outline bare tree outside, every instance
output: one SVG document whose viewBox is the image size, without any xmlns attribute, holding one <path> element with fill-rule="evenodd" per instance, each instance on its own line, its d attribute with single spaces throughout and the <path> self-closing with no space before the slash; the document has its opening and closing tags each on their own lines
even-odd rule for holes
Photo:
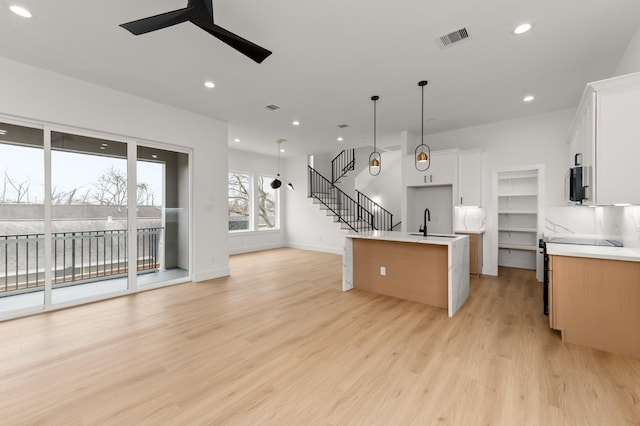
<svg viewBox="0 0 640 426">
<path fill-rule="evenodd" d="M 52 204 L 57 205 L 103 205 L 122 206 L 127 204 L 127 179 L 125 173 L 111 166 L 88 188 L 79 187 L 64 191 L 54 186 L 51 195 Z M 27 178 L 21 181 L 11 176 L 5 170 L 0 187 L 0 204 L 31 204 L 30 190 L 31 180 Z M 138 205 L 149 206 L 155 205 L 155 194 L 151 186 L 147 183 L 138 183 L 136 197 Z"/>
<path fill-rule="evenodd" d="M 122 171 L 118 170 L 112 166 L 108 169 L 99 177 L 98 182 L 93 184 L 93 191 L 90 198 L 97 204 L 102 205 L 125 205 L 127 201 L 127 180 L 126 176 Z"/>
<path fill-rule="evenodd" d="M 230 231 L 251 229 L 251 200 L 253 199 L 251 181 L 252 175 L 236 172 L 229 172 L 228 177 L 228 204 L 229 226 Z M 257 205 L 255 210 L 258 217 L 258 229 L 272 229 L 277 227 L 277 192 L 270 185 L 271 177 L 259 176 L 257 179 L 255 191 L 257 192 Z"/>
<path fill-rule="evenodd" d="M 250 229 L 250 175 L 234 172 L 228 172 L 228 204 L 229 230 L 246 230 Z"/>
<path fill-rule="evenodd" d="M 1 203 L 13 203 L 17 204 L 24 203 L 30 203 L 29 191 L 31 183 L 30 177 L 20 181 L 11 177 L 5 170 L 3 178 Z M 7 189 L 12 190 L 14 195 L 13 199 L 7 199 Z"/>
<path fill-rule="evenodd" d="M 276 191 L 270 185 L 271 178 L 260 176 L 258 179 L 258 200 L 259 228 L 264 229 L 271 229 L 276 227 L 276 214 L 277 210 L 276 205 L 277 196 Z"/>
</svg>

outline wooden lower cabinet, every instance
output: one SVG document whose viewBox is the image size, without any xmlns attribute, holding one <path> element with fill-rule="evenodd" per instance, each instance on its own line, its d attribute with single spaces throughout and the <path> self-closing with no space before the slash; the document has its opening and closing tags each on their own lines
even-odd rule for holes
<svg viewBox="0 0 640 426">
<path fill-rule="evenodd" d="M 640 271 L 640 262 L 560 256 L 550 256 L 549 309 L 549 320 L 552 328 L 561 330 L 563 341 L 582 345 L 614 353 L 640 358 Z"/>
<path fill-rule="evenodd" d="M 462 235 L 467 235 L 469 238 L 469 259 L 470 265 L 469 269 L 470 275 L 478 277 L 482 273 L 483 261 L 483 234 L 458 232 L 455 234 Z"/>
</svg>

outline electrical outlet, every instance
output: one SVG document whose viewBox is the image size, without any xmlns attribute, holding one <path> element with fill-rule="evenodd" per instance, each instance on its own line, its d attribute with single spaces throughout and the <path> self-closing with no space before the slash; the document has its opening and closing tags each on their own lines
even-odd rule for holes
<svg viewBox="0 0 640 426">
<path fill-rule="evenodd" d="M 386 276 L 386 267 L 382 266 L 380 268 L 380 275 L 382 276 Z"/>
</svg>

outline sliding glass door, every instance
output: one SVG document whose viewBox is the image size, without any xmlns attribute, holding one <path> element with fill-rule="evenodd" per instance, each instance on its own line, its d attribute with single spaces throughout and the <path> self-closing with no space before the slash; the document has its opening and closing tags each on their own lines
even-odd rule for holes
<svg viewBox="0 0 640 426">
<path fill-rule="evenodd" d="M 0 315 L 6 312 L 38 308 L 42 308 L 44 304 L 45 261 L 44 226 L 44 198 L 45 190 L 44 167 L 44 134 L 42 129 L 34 128 L 0 121 Z"/>
<path fill-rule="evenodd" d="M 190 260 L 190 185 L 189 154 L 123 140 L 70 131 L 51 130 L 14 124 L 0 120 L 0 319 L 34 311 L 71 305 L 188 280 Z"/>
<path fill-rule="evenodd" d="M 52 260 L 52 304 L 67 304 L 77 299 L 83 299 L 127 291 L 129 287 L 127 280 L 128 263 L 127 250 L 128 225 L 127 214 L 127 143 L 53 131 L 51 135 L 51 162 Z"/>
<path fill-rule="evenodd" d="M 189 161 L 188 154 L 146 146 L 137 146 L 137 198 L 136 203 L 137 261 L 139 273 L 137 283 L 141 287 L 188 277 L 189 273 Z"/>
</svg>

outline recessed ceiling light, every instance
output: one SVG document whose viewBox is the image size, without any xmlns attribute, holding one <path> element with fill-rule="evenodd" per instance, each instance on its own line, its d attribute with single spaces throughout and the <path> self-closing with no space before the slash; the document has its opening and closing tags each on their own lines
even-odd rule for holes
<svg viewBox="0 0 640 426">
<path fill-rule="evenodd" d="M 337 141 L 342 142 L 344 140 L 343 137 L 339 137 L 338 136 Z"/>
<path fill-rule="evenodd" d="M 109 145 L 106 143 L 102 143 L 101 145 L 102 147 L 106 147 Z"/>
<path fill-rule="evenodd" d="M 157 154 L 153 154 L 150 156 L 154 159 L 157 159 L 158 157 L 158 155 Z"/>
<path fill-rule="evenodd" d="M 214 88 L 215 86 L 215 84 L 211 81 L 207 81 L 204 83 L 205 87 L 210 88 Z"/>
<path fill-rule="evenodd" d="M 0 135 L 4 135 L 8 132 L 6 130 L 0 129 Z"/>
<path fill-rule="evenodd" d="M 295 126 L 299 126 L 300 124 L 300 122 L 296 120 L 291 123 Z"/>
<path fill-rule="evenodd" d="M 280 151 L 282 153 L 286 152 L 285 151 L 285 149 L 281 148 Z"/>
<path fill-rule="evenodd" d="M 532 25 L 528 23 L 523 23 L 515 28 L 513 31 L 513 33 L 518 35 L 521 34 L 528 32 L 532 27 Z"/>
<path fill-rule="evenodd" d="M 235 138 L 234 141 L 234 142 L 239 143 L 240 141 L 240 139 L 239 138 Z"/>
<path fill-rule="evenodd" d="M 531 95 L 528 95 L 523 98 L 524 103 L 525 102 L 532 102 L 535 98 L 535 97 Z"/>
<path fill-rule="evenodd" d="M 15 5 L 11 5 L 13 6 L 10 6 L 10 10 L 15 14 L 25 18 L 31 18 L 32 14 L 26 9 L 20 6 Z"/>
<path fill-rule="evenodd" d="M 104 150 L 107 148 L 105 146 L 101 146 L 100 149 L 100 150 Z"/>
</svg>

